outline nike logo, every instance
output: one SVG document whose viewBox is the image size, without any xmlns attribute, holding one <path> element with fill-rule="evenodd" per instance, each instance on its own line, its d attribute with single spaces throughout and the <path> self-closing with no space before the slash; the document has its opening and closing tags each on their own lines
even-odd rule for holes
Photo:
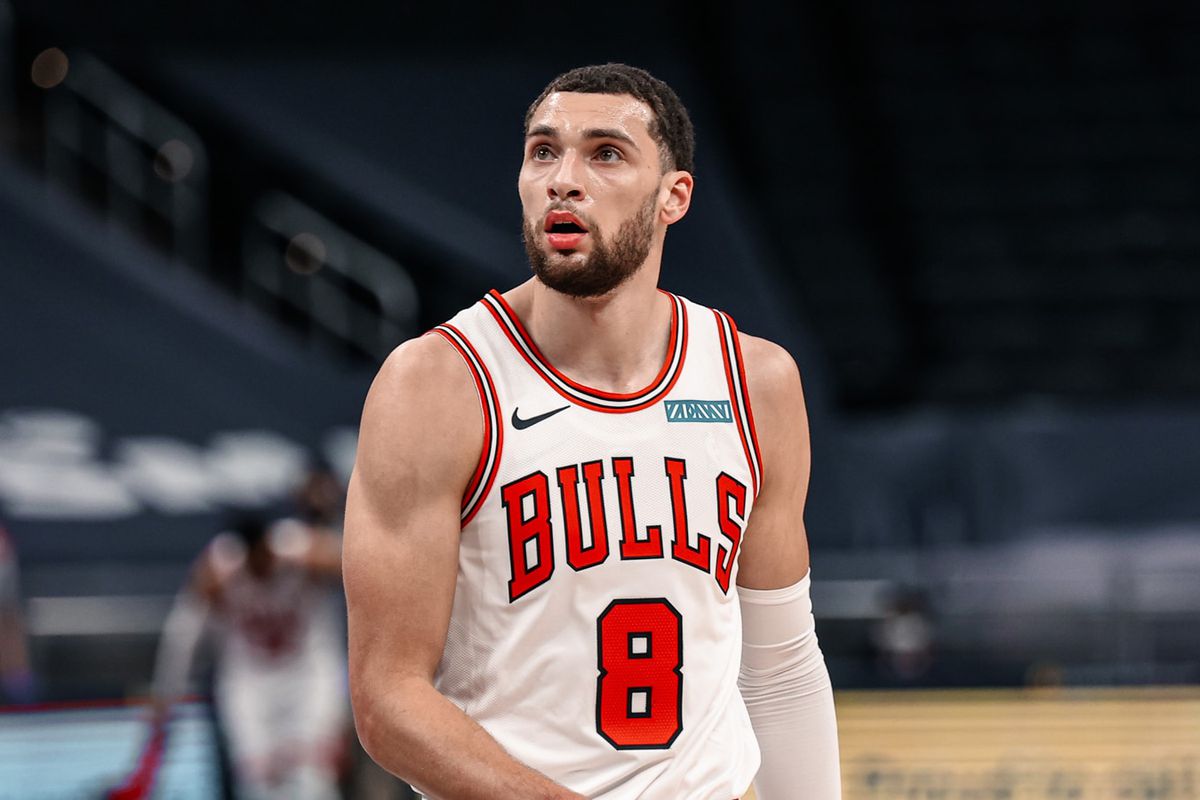
<svg viewBox="0 0 1200 800">
<path fill-rule="evenodd" d="M 519 417 L 517 408 L 514 409 L 511 419 L 512 426 L 519 431 L 530 427 L 562 411 L 566 410 L 571 406 L 567 405 L 536 416 L 525 419 Z"/>
</svg>

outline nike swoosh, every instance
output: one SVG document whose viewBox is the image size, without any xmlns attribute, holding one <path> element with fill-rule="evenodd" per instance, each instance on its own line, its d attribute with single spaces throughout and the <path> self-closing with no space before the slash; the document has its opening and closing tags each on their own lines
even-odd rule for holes
<svg viewBox="0 0 1200 800">
<path fill-rule="evenodd" d="M 530 427 L 562 411 L 566 410 L 571 406 L 567 405 L 536 416 L 525 419 L 521 419 L 518 415 L 518 409 L 515 407 L 511 419 L 512 426 L 519 431 Z"/>
</svg>

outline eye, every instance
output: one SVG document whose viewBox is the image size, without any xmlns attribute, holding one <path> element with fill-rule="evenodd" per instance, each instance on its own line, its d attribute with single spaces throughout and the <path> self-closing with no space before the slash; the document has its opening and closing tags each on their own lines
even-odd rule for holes
<svg viewBox="0 0 1200 800">
<path fill-rule="evenodd" d="M 614 147 L 606 145 L 597 150 L 595 157 L 602 162 L 614 162 L 622 160 L 622 153 Z"/>
<path fill-rule="evenodd" d="M 534 147 L 530 154 L 534 160 L 543 161 L 549 160 L 553 158 L 553 152 L 548 145 L 542 144 Z"/>
</svg>

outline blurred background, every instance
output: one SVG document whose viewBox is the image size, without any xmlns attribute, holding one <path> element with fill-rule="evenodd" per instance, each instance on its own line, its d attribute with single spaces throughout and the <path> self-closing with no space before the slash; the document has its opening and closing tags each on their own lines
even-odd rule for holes
<svg viewBox="0 0 1200 800">
<path fill-rule="evenodd" d="M 717 2 L 584 5 L 210 2 L 0 0 L 0 528 L 4 711 L 0 712 L 0 798 L 82 797 L 133 768 L 145 738 L 141 721 L 161 627 L 191 564 L 235 508 L 295 515 L 297 488 L 314 469 L 347 480 L 359 411 L 373 372 L 393 346 L 526 275 L 515 187 L 525 106 L 556 73 L 587 62 L 629 61 L 670 82 L 690 109 L 697 128 L 697 191 L 689 218 L 671 230 L 663 286 L 733 314 L 743 330 L 784 343 L 798 359 L 807 388 L 815 458 L 808 516 L 818 628 L 841 708 L 846 797 L 1198 797 L 1200 789 L 1200 388 L 1200 5 L 1166 0 L 1014 3 L 979 0 L 736 5 Z M 229 784 L 223 741 L 202 689 L 179 716 L 166 763 L 184 777 L 159 782 L 160 797 L 219 797 Z M 346 796 L 400 796 L 400 789 L 369 781 L 346 756 Z"/>
</svg>

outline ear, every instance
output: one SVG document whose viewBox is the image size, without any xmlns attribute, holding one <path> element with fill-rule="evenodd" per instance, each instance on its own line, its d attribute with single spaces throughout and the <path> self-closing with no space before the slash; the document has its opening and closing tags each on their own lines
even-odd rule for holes
<svg viewBox="0 0 1200 800">
<path fill-rule="evenodd" d="M 688 211 L 694 184 L 694 177 L 687 171 L 673 171 L 663 176 L 661 187 L 661 192 L 665 197 L 659 219 L 668 226 L 682 219 Z"/>
</svg>

